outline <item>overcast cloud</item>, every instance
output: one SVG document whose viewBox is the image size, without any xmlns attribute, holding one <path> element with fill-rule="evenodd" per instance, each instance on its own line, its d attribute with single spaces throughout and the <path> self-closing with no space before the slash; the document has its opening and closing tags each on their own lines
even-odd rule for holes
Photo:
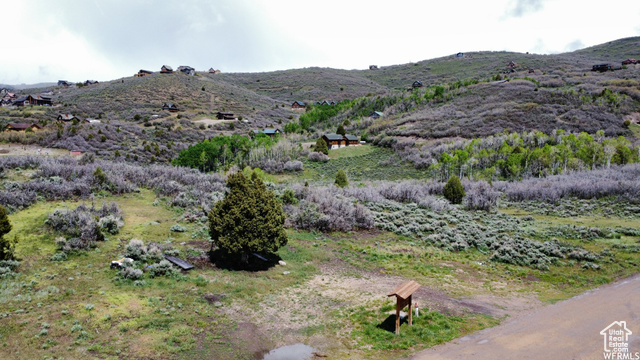
<svg viewBox="0 0 640 360">
<path fill-rule="evenodd" d="M 2 22 L 6 37 L 0 44 L 0 83 L 12 84 L 96 79 L 104 81 L 132 75 L 140 69 L 157 71 L 164 63 L 171 66 L 190 65 L 201 71 L 212 67 L 227 72 L 269 71 L 314 66 L 362 70 L 371 64 L 390 65 L 430 59 L 455 53 L 486 50 L 549 53 L 569 51 L 621 38 L 639 35 L 640 1 L 617 1 L 615 7 L 590 6 L 570 0 L 498 0 L 441 2 L 419 0 L 367 1 L 326 0 L 322 2 L 283 0 L 184 0 L 176 2 L 145 0 L 19 0 L 2 5 Z"/>
</svg>

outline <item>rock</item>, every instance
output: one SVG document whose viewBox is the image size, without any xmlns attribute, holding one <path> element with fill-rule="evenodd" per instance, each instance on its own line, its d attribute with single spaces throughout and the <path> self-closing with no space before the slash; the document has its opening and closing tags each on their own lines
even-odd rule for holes
<svg viewBox="0 0 640 360">
<path fill-rule="evenodd" d="M 286 266 L 286 262 L 282 260 L 279 260 L 279 265 L 284 266 Z"/>
</svg>

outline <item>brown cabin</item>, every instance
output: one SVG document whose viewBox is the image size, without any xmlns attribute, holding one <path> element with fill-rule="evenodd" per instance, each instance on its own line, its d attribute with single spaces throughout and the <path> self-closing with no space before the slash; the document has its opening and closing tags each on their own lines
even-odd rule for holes
<svg viewBox="0 0 640 360">
<path fill-rule="evenodd" d="M 342 135 L 338 134 L 326 134 L 322 136 L 323 140 L 326 142 L 329 149 L 336 149 L 341 148 L 346 146 L 346 141 Z"/>
<path fill-rule="evenodd" d="M 291 106 L 292 109 L 304 109 L 306 108 L 306 104 L 304 102 L 300 101 L 294 101 L 292 105 Z"/>
<path fill-rule="evenodd" d="M 235 120 L 235 117 L 233 113 L 231 112 L 217 112 L 216 117 L 221 120 Z"/>
<path fill-rule="evenodd" d="M 360 144 L 359 139 L 358 137 L 354 135 L 346 134 L 344 137 L 346 144 L 344 145 L 349 146 L 359 146 Z"/>
<path fill-rule="evenodd" d="M 170 112 L 177 112 L 178 110 L 177 106 L 175 104 L 171 103 L 164 103 L 162 107 L 162 110 L 166 110 Z"/>
<path fill-rule="evenodd" d="M 208 71 L 208 73 L 213 74 L 221 73 L 221 71 L 216 69 L 210 68 Z"/>
<path fill-rule="evenodd" d="M 7 125 L 6 124 L 4 131 L 6 132 L 13 131 L 20 132 L 24 132 L 28 129 L 30 129 L 35 132 L 43 128 L 42 127 L 42 126 L 38 124 L 16 123 L 11 123 Z"/>
<path fill-rule="evenodd" d="M 153 74 L 153 72 L 148 70 L 141 69 L 136 75 L 137 77 L 141 77 Z"/>
<path fill-rule="evenodd" d="M 166 74 L 170 73 L 173 73 L 173 71 L 172 67 L 165 65 L 164 64 L 161 68 L 160 73 Z"/>
<path fill-rule="evenodd" d="M 38 95 L 27 95 L 16 100 L 13 104 L 16 106 L 24 106 L 28 105 L 43 106 L 52 106 L 52 101 L 50 96 Z"/>
</svg>

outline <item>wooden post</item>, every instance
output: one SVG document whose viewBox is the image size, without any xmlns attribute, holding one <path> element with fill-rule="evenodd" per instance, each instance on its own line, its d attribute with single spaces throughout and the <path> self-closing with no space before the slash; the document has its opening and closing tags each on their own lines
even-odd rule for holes
<svg viewBox="0 0 640 360">
<path fill-rule="evenodd" d="M 409 326 L 412 326 L 412 296 L 411 294 L 408 298 L 408 320 Z"/>
<path fill-rule="evenodd" d="M 396 325 L 395 334 L 398 335 L 399 335 L 400 323 L 400 318 L 401 304 L 399 300 L 396 305 Z"/>
</svg>

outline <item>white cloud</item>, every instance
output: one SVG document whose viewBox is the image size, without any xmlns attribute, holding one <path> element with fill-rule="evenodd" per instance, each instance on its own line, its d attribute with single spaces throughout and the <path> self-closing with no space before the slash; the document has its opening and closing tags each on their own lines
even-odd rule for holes
<svg viewBox="0 0 640 360">
<path fill-rule="evenodd" d="M 0 41 L 0 83 L 55 81 L 59 78 L 76 81 L 92 78 L 103 80 L 129 76 L 141 69 L 158 70 L 161 65 L 190 65 L 198 69 L 219 68 L 225 72 L 263 71 L 314 66 L 365 69 L 369 64 L 388 65 L 428 59 L 456 53 L 487 50 L 544 53 L 561 52 L 640 34 L 638 23 L 640 4 L 637 0 L 620 0 L 612 8 L 576 5 L 572 0 L 493 0 L 460 2 L 397 0 L 392 2 L 327 0 L 321 3 L 289 0 L 185 0 L 175 3 L 161 3 L 145 0 L 118 0 L 102 1 L 70 0 L 53 2 L 49 0 L 24 0 L 3 4 L 3 13 L 9 14 L 3 28 L 12 30 L 12 38 L 20 41 Z"/>
</svg>

